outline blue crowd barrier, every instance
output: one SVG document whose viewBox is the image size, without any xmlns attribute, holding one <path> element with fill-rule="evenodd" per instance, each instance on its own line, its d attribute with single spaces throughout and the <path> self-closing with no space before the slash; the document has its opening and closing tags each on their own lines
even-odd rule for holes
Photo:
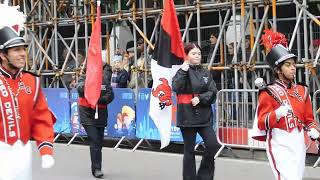
<svg viewBox="0 0 320 180">
<path fill-rule="evenodd" d="M 105 136 L 114 137 L 120 137 L 125 136 L 128 138 L 135 138 L 135 111 L 134 100 L 135 100 L 133 91 L 130 89 L 114 89 L 115 98 L 108 106 L 108 125 L 104 132 Z M 81 135 L 87 135 L 83 127 L 80 123 L 80 120 L 78 104 L 78 93 L 76 89 L 70 91 L 71 117 L 72 132 Z"/>
<path fill-rule="evenodd" d="M 160 136 L 159 132 L 152 119 L 149 115 L 150 100 L 151 90 L 150 88 L 146 88 L 144 89 L 140 89 L 138 93 L 138 97 L 136 105 L 137 117 L 136 122 L 137 126 L 136 131 L 136 137 L 143 139 L 160 140 Z M 173 113 L 172 117 L 171 134 L 171 142 L 183 142 L 183 139 L 181 133 L 180 128 L 176 127 L 176 116 L 177 118 L 176 111 L 177 107 L 176 100 L 176 96 L 174 95 L 172 96 L 173 102 L 173 107 L 172 109 Z M 202 141 L 202 139 L 199 134 L 197 134 L 196 141 L 197 143 Z M 212 105 L 212 109 L 215 116 L 215 106 L 215 105 Z M 216 119 L 214 115 L 213 117 L 213 121 L 214 121 L 213 125 L 215 130 L 215 119 Z"/>
<path fill-rule="evenodd" d="M 135 101 L 135 96 L 133 90 L 128 88 L 115 88 L 113 89 L 115 97 L 113 101 L 108 105 L 108 124 L 107 128 L 108 136 L 113 137 L 121 137 L 125 136 L 127 138 L 135 138 L 136 127 L 135 118 L 136 120 Z"/>
<path fill-rule="evenodd" d="M 54 126 L 54 132 L 57 133 L 63 133 L 68 134 L 66 133 L 71 133 L 70 114 L 69 94 L 68 89 L 62 88 L 43 88 L 43 91 L 48 103 L 49 108 L 51 109 L 57 118 L 57 120 Z"/>
<path fill-rule="evenodd" d="M 149 115 L 151 90 L 150 88 L 143 88 L 145 89 L 140 89 L 138 93 L 138 97 L 136 105 L 137 113 L 137 117 L 136 122 L 137 126 L 136 131 L 136 137 L 143 139 L 160 140 L 160 136 L 159 132 L 152 119 Z M 171 141 L 177 142 L 181 142 L 183 141 L 180 130 L 179 128 L 175 126 L 176 124 L 176 101 L 175 96 L 172 96 L 173 100 L 173 109 L 172 107 L 173 113 L 172 117 L 171 134 Z"/>
<path fill-rule="evenodd" d="M 78 102 L 79 95 L 78 94 L 77 89 L 72 89 L 70 92 L 70 98 L 71 114 L 70 112 L 71 116 L 70 118 L 71 120 L 72 133 L 74 134 L 78 133 L 81 136 L 85 136 L 86 134 L 86 133 L 83 127 L 80 123 L 79 109 Z"/>
<path fill-rule="evenodd" d="M 135 104 L 135 97 L 132 89 L 126 88 L 114 88 L 115 99 L 108 106 L 108 125 L 105 132 L 105 136 L 118 138 L 126 136 L 124 137 L 131 139 L 137 138 L 141 139 L 160 140 L 160 135 L 158 130 L 153 121 L 149 115 L 151 89 L 148 88 L 140 89 L 138 93 L 137 101 Z M 76 89 L 72 89 L 69 93 L 67 89 L 59 88 L 48 88 L 44 90 L 49 106 L 58 118 L 55 127 L 55 132 L 60 133 L 69 133 L 78 134 L 85 137 L 86 133 L 80 122 L 78 103 L 78 93 Z M 183 142 L 182 136 L 180 130 L 176 125 L 176 100 L 175 96 L 172 96 L 173 100 L 173 110 L 171 132 L 171 142 Z M 196 140 L 198 142 L 202 141 L 201 137 L 198 134 Z M 215 114 L 215 106 L 213 104 L 212 108 L 214 113 Z M 215 122 L 215 115 L 214 117 Z"/>
</svg>

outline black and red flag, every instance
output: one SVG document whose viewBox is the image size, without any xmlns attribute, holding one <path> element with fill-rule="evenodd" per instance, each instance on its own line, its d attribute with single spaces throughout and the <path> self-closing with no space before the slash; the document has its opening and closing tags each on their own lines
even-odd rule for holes
<svg viewBox="0 0 320 180">
<path fill-rule="evenodd" d="M 163 18 L 162 16 L 159 38 L 156 44 L 154 53 L 153 58 L 151 64 L 151 71 L 153 79 L 152 95 L 150 99 L 150 110 L 149 115 L 153 120 L 159 131 L 161 139 L 161 148 L 166 147 L 170 142 L 171 131 L 172 111 L 172 78 L 180 67 L 184 60 L 185 55 L 182 41 L 180 31 L 180 29 L 177 17 L 173 0 L 165 0 Z"/>
</svg>

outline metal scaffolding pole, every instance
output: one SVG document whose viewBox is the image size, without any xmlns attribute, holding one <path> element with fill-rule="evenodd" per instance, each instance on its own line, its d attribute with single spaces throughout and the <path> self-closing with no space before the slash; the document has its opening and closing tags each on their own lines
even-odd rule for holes
<svg viewBox="0 0 320 180">
<path fill-rule="evenodd" d="M 200 37 L 207 36 L 204 31 L 219 27 L 220 31 L 218 38 L 218 42 L 220 46 L 215 47 L 212 58 L 209 64 L 210 68 L 213 64 L 213 59 L 220 47 L 220 63 L 214 64 L 215 68 L 225 69 L 230 65 L 226 63 L 227 53 L 225 31 L 227 26 L 231 24 L 231 20 L 227 17 L 228 12 L 233 14 L 233 31 L 237 32 L 237 26 L 240 26 L 241 32 L 241 40 L 237 43 L 237 36 L 233 43 L 234 47 L 233 52 L 234 56 L 233 63 L 237 65 L 246 65 L 241 68 L 232 68 L 235 88 L 240 88 L 239 79 L 242 79 L 243 88 L 248 88 L 253 82 L 246 75 L 253 72 L 247 68 L 253 66 L 258 66 L 255 62 L 264 63 L 260 49 L 259 40 L 264 28 L 264 23 L 272 19 L 272 26 L 275 31 L 283 23 L 290 21 L 296 21 L 294 29 L 290 39 L 289 50 L 297 46 L 297 55 L 299 60 L 310 61 L 308 49 L 309 43 L 312 39 L 313 30 L 308 25 L 308 20 L 320 26 L 320 21 L 308 11 L 307 1 L 304 0 L 302 4 L 295 0 L 276 1 L 272 0 L 272 4 L 267 4 L 263 1 L 257 0 L 250 1 L 240 0 L 234 0 L 226 2 L 203 2 L 200 0 L 196 0 L 194 4 L 190 4 L 188 0 L 184 0 L 182 4 L 176 5 L 177 16 L 185 16 L 183 39 L 186 43 L 190 40 L 198 42 L 199 45 L 204 45 L 206 41 Z M 88 29 L 88 24 L 93 22 L 95 16 L 94 9 L 94 5 L 92 0 L 81 1 L 77 0 L 70 1 L 71 9 L 65 1 L 45 0 L 24 0 L 19 2 L 20 7 L 23 8 L 24 14 L 28 15 L 26 26 L 25 38 L 30 42 L 28 49 L 28 61 L 32 61 L 30 69 L 37 72 L 45 77 L 48 87 L 50 83 L 53 87 L 58 87 L 61 75 L 68 73 L 72 73 L 77 74 L 79 69 L 79 48 L 84 49 L 87 56 L 90 32 Z M 131 6 L 131 10 L 125 10 L 121 9 L 121 1 L 117 0 L 105 5 L 105 13 L 101 18 L 106 24 L 106 48 L 109 52 L 118 48 L 108 46 L 109 35 L 109 23 L 113 23 L 113 28 L 115 28 L 116 22 L 129 20 L 133 28 L 134 46 L 137 45 L 137 32 L 145 39 L 144 50 L 144 59 L 148 58 L 149 48 L 153 47 L 152 43 L 156 37 L 162 11 L 157 5 L 158 1 L 154 0 L 151 9 L 147 4 L 147 0 L 138 0 L 139 7 L 136 7 L 136 0 L 132 0 L 126 4 Z M 296 10 L 296 16 L 281 18 L 277 17 L 276 10 L 289 5 L 293 5 Z M 204 13 L 219 13 L 219 23 L 213 22 L 204 26 L 200 25 L 206 21 L 200 18 Z M 298 68 L 297 80 L 302 80 L 304 75 L 308 84 L 310 77 L 310 67 L 305 65 L 305 68 Z M 250 32 L 250 51 L 245 45 L 245 40 L 246 30 L 248 23 L 251 31 L 253 28 L 253 23 L 256 27 L 256 32 Z M 60 31 L 69 26 L 74 26 L 74 35 L 67 37 Z M 76 61 L 76 68 L 71 71 L 65 72 L 67 61 L 71 59 Z M 320 54 L 319 50 L 316 56 L 311 55 L 313 67 L 317 66 Z M 259 68 L 262 70 L 255 73 L 260 76 L 266 73 L 267 79 L 270 79 L 267 69 Z M 61 46 L 68 50 L 67 57 L 61 60 Z M 148 22 L 153 20 L 155 25 L 150 37 L 147 32 L 151 29 Z M 236 16 L 241 10 L 241 23 L 237 23 Z M 303 26 L 303 38 L 300 37 L 299 26 Z M 268 16 L 268 11 L 272 6 L 272 15 Z M 264 11 L 262 19 L 259 15 L 260 10 Z M 135 65 L 137 60 L 137 51 L 135 51 Z M 195 12 L 197 16 L 196 20 L 192 21 Z M 236 55 L 241 52 L 241 61 Z M 145 85 L 147 82 L 147 74 L 145 74 Z M 299 23 L 303 17 L 303 25 Z M 225 76 L 221 75 L 223 81 Z M 238 52 L 238 47 L 242 49 Z M 303 55 L 300 50 L 304 50 Z M 192 31 L 197 33 L 188 33 Z"/>
<path fill-rule="evenodd" d="M 197 43 L 201 48 L 201 34 L 200 30 L 201 24 L 201 20 L 200 16 L 201 18 L 200 9 L 200 0 L 196 0 L 196 6 L 195 4 L 197 11 L 197 37 L 198 43 Z"/>
<path fill-rule="evenodd" d="M 242 63 L 245 63 L 246 61 L 246 50 L 245 39 L 246 33 L 245 35 L 246 30 L 245 15 L 245 1 L 243 0 L 241 0 L 241 30 L 244 34 L 241 36 L 242 40 L 241 42 L 242 56 Z M 243 70 L 243 88 L 246 89 L 247 79 L 247 70 L 245 67 Z"/>
<path fill-rule="evenodd" d="M 143 33 L 146 34 L 147 34 L 147 27 L 146 10 L 146 0 L 142 0 L 143 16 Z M 145 41 L 144 41 L 143 45 L 144 49 L 143 48 L 144 52 L 144 69 L 146 69 L 148 66 L 148 61 L 147 63 L 148 59 L 147 48 Z M 146 89 L 148 86 L 148 74 L 145 70 L 144 72 L 144 83 Z"/>
</svg>

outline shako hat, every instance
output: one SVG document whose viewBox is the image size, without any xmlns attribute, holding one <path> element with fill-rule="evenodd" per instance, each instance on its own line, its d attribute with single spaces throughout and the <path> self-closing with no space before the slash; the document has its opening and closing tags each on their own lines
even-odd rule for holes
<svg viewBox="0 0 320 180">
<path fill-rule="evenodd" d="M 265 30 L 265 34 L 263 35 L 261 40 L 267 51 L 266 61 L 273 70 L 275 68 L 282 62 L 293 57 L 296 62 L 297 56 L 292 53 L 288 50 L 287 45 L 288 44 L 284 34 L 270 30 Z"/>
<path fill-rule="evenodd" d="M 0 29 L 0 50 L 4 50 L 10 48 L 20 46 L 26 46 L 28 45 L 23 38 L 18 35 L 16 31 L 15 31 L 11 28 L 7 26 L 5 26 Z"/>
</svg>

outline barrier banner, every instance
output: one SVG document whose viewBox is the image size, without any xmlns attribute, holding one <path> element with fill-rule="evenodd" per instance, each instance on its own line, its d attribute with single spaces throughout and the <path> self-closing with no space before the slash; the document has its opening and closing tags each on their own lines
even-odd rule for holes
<svg viewBox="0 0 320 180">
<path fill-rule="evenodd" d="M 80 136 L 85 136 L 86 134 L 86 133 L 83 127 L 80 123 L 79 109 L 78 104 L 78 99 L 79 95 L 78 94 L 77 89 L 73 89 L 70 91 L 70 95 L 71 113 L 71 121 L 72 133 L 74 133 L 72 134 L 79 133 Z"/>
<path fill-rule="evenodd" d="M 138 97 L 136 105 L 137 116 L 136 121 L 137 128 L 136 131 L 136 137 L 143 139 L 160 140 L 160 135 L 154 123 L 149 115 L 150 97 L 151 89 L 149 88 L 141 88 L 138 93 Z M 171 142 L 183 142 L 183 140 L 180 129 L 179 127 L 176 127 L 176 112 L 177 110 L 176 97 L 174 94 L 172 97 L 173 102 L 172 113 L 171 137 Z M 212 106 L 213 114 L 213 127 L 216 132 L 216 123 L 215 121 L 216 117 L 216 112 L 214 103 Z M 201 135 L 197 134 L 196 141 L 197 143 L 202 141 Z"/>
<path fill-rule="evenodd" d="M 150 97 L 151 89 L 149 88 L 141 88 L 138 93 L 138 97 L 136 105 L 137 112 L 137 116 L 136 125 L 137 123 L 136 135 L 138 138 L 145 139 L 160 140 L 160 135 L 154 123 L 149 115 Z M 180 128 L 176 127 L 176 100 L 174 96 L 173 97 L 172 117 L 171 136 L 171 141 L 180 142 L 184 141 L 183 140 L 181 135 Z"/>
<path fill-rule="evenodd" d="M 129 88 L 113 88 L 114 93 L 115 97 L 113 101 L 108 105 L 108 124 L 107 128 L 108 136 L 111 137 L 120 137 L 125 136 L 128 138 L 135 138 L 136 125 L 135 120 L 136 116 L 135 107 L 135 99 L 134 92 Z"/>
<path fill-rule="evenodd" d="M 48 103 L 49 108 L 51 109 L 57 118 L 57 120 L 54 126 L 54 132 L 57 133 L 65 133 L 63 134 L 71 133 L 70 114 L 69 93 L 67 89 L 65 88 L 43 88 L 43 91 L 45 96 Z"/>
</svg>

